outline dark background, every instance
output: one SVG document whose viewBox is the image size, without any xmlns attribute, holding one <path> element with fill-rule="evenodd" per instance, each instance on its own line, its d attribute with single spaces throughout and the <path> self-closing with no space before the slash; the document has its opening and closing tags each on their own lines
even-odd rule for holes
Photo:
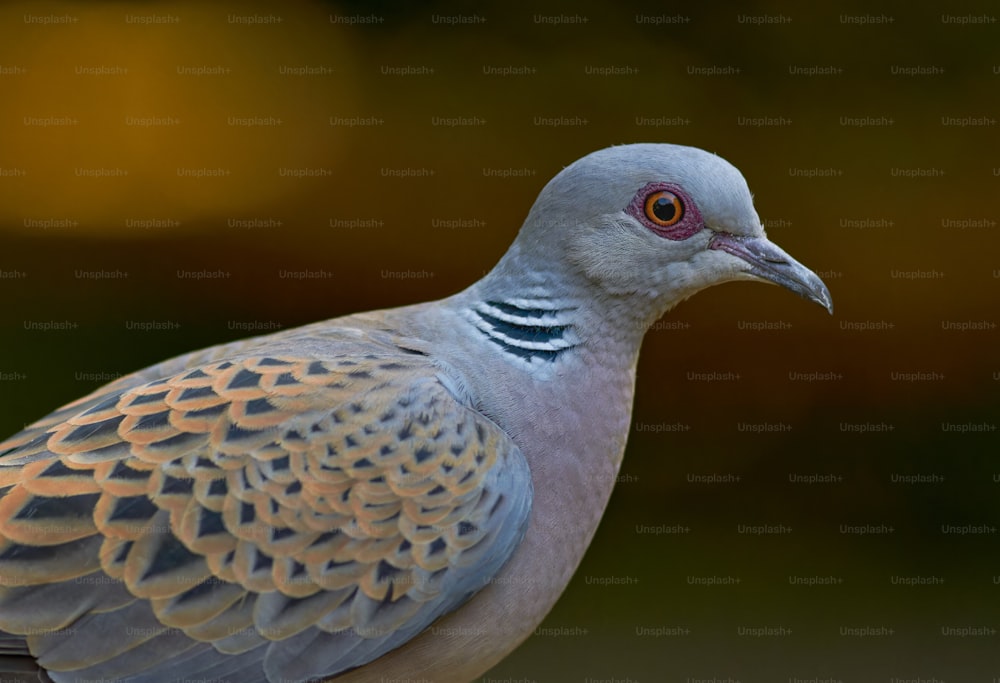
<svg viewBox="0 0 1000 683">
<path fill-rule="evenodd" d="M 0 429 L 7 434 L 116 376 L 201 346 L 362 310 L 446 296 L 478 279 L 504 253 L 543 182 L 575 158 L 608 145 L 641 141 L 685 143 L 720 153 L 745 173 L 771 238 L 826 279 L 836 304 L 834 317 L 776 287 L 742 283 L 712 289 L 677 307 L 648 334 L 640 364 L 633 430 L 619 485 L 584 565 L 542 629 L 484 681 L 942 681 L 995 682 L 1000 676 L 1000 593 L 997 310 L 1000 275 L 997 198 L 1000 188 L 1000 29 L 989 3 L 819 7 L 774 3 L 732 6 L 627 2 L 553 5 L 394 3 L 7 2 L 0 7 Z M 177 169 L 221 169 L 219 177 L 190 177 Z M 484 169 L 516 169 L 515 177 L 496 177 Z M 284 168 L 323 174 L 292 177 Z M 721 576 L 727 585 L 697 585 Z"/>
</svg>

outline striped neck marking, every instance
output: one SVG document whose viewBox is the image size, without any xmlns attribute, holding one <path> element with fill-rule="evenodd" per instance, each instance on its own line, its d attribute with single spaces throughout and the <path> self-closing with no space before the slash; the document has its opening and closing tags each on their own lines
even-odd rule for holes
<svg viewBox="0 0 1000 683">
<path fill-rule="evenodd" d="M 471 319 L 475 327 L 485 336 L 505 352 L 529 363 L 540 361 L 554 362 L 562 353 L 576 346 L 571 319 L 572 308 L 551 308 L 552 302 L 541 300 L 509 300 L 505 302 L 489 301 L 476 303 L 471 310 Z"/>
</svg>

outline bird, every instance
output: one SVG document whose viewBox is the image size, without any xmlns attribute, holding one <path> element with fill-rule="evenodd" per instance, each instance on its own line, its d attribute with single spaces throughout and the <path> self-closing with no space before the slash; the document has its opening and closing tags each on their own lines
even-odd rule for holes
<svg viewBox="0 0 1000 683">
<path fill-rule="evenodd" d="M 441 300 L 349 315 L 187 353 L 126 375 L 40 419 L 0 445 L 0 670 L 56 683 L 103 680 L 137 683 L 202 680 L 273 683 L 299 681 L 464 683 L 485 673 L 531 635 L 564 591 L 594 535 L 615 483 L 629 431 L 639 349 L 646 329 L 679 302 L 712 285 L 739 279 L 777 284 L 832 311 L 831 293 L 819 277 L 767 238 L 743 174 L 722 157 L 698 148 L 664 143 L 611 145 L 564 166 L 541 190 L 509 249 L 480 281 Z"/>
</svg>

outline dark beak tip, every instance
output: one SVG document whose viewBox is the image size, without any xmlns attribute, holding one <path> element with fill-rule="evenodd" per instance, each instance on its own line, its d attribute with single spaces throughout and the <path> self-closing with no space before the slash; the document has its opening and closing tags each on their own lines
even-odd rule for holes
<svg viewBox="0 0 1000 683">
<path fill-rule="evenodd" d="M 826 285 L 817 276 L 814 283 L 809 283 L 806 295 L 806 298 L 820 305 L 831 315 L 833 315 L 833 306 L 832 297 Z"/>
<path fill-rule="evenodd" d="M 831 316 L 833 313 L 833 304 L 832 297 L 827 286 L 817 276 L 816 282 L 813 286 L 809 288 L 808 298 L 823 307 Z"/>
</svg>

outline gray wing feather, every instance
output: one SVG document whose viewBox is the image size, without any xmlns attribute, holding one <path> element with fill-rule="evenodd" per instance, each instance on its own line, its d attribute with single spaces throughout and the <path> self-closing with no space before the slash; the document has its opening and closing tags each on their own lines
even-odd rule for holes
<svg viewBox="0 0 1000 683">
<path fill-rule="evenodd" d="M 316 356 L 283 355 L 286 344 L 221 347 L 171 361 L 123 379 L 55 413 L 0 446 L 0 625 L 17 651 L 30 650 L 56 683 L 101 678 L 146 683 L 209 678 L 220 681 L 293 681 L 333 675 L 363 665 L 404 644 L 443 615 L 457 609 L 496 575 L 523 538 L 532 501 L 531 476 L 521 451 L 501 429 L 454 394 L 445 369 L 421 353 L 395 345 L 387 334 L 349 330 L 310 345 Z M 240 516 L 249 514 L 255 521 L 245 529 Z"/>
</svg>

